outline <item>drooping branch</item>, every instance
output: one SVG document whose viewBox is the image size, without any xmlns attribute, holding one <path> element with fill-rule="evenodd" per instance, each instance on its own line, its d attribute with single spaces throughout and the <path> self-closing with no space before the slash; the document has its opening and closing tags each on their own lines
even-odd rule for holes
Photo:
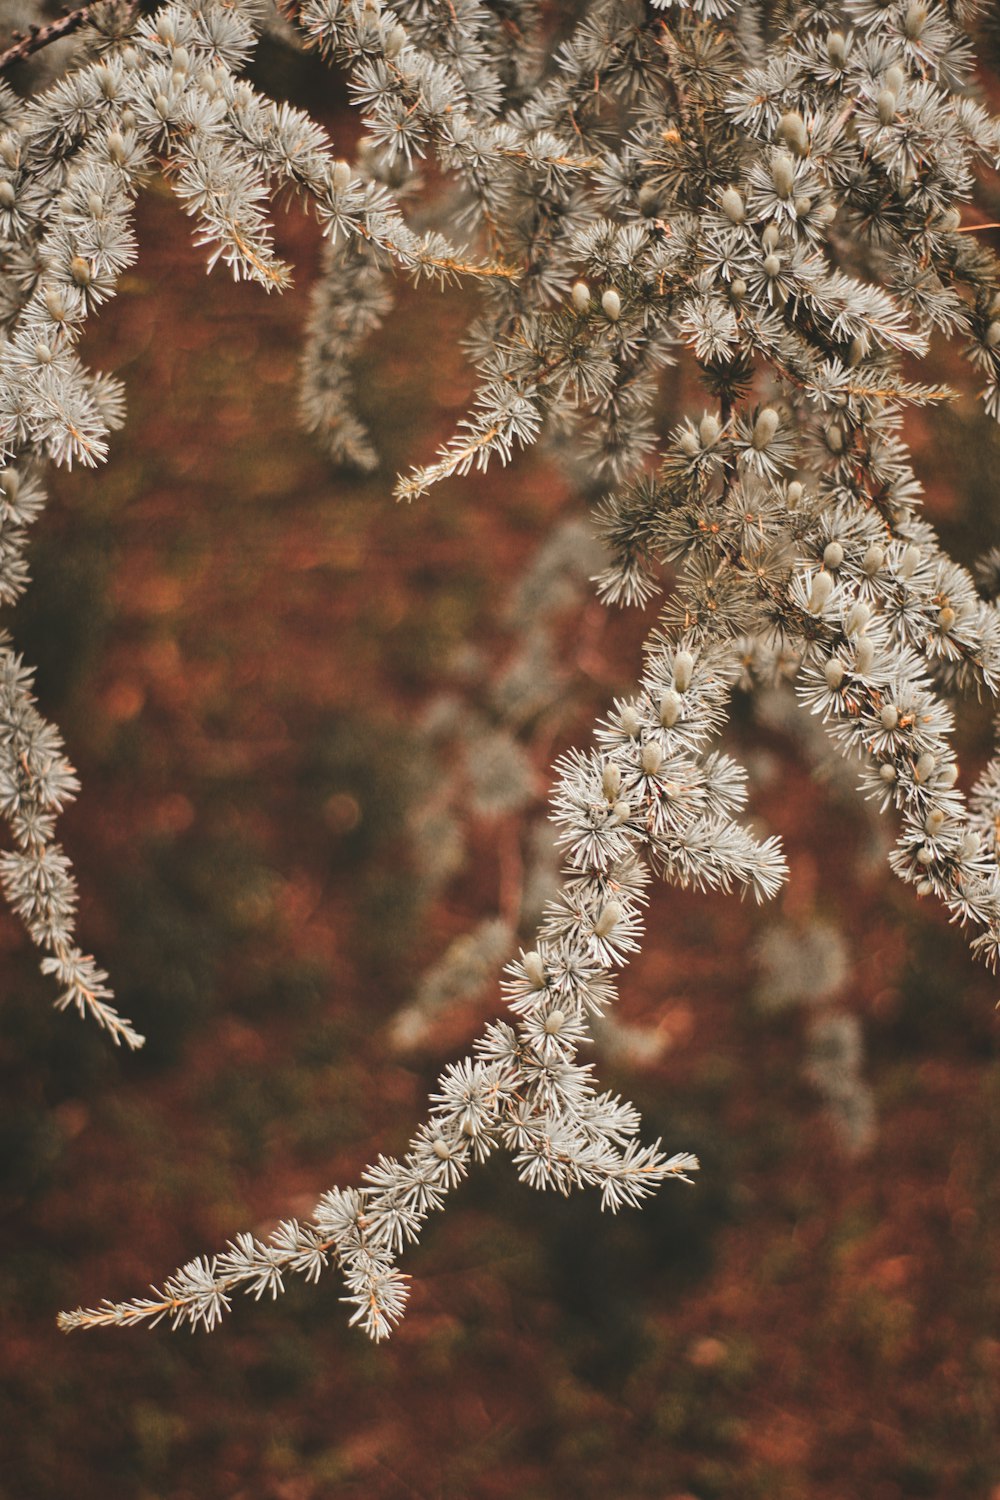
<svg viewBox="0 0 1000 1500">
<path fill-rule="evenodd" d="M 1000 420 L 1000 263 L 962 224 L 980 171 L 1000 166 L 1000 123 L 967 93 L 971 56 L 961 27 L 978 5 L 767 4 L 761 0 L 652 0 L 661 20 L 626 0 L 586 0 L 579 26 L 546 64 L 544 25 L 516 65 L 492 6 L 480 0 L 305 0 L 288 11 L 323 57 L 344 67 L 366 131 L 352 167 L 309 114 L 266 97 L 243 76 L 262 23 L 257 0 L 171 0 L 29 102 L 0 136 L 0 235 L 11 248 L 0 309 L 8 337 L 0 352 L 0 435 L 9 461 L 0 478 L 0 597 L 17 598 L 26 580 L 22 543 L 42 500 L 35 482 L 43 463 L 103 463 L 117 403 L 112 386 L 88 372 L 75 350 L 86 318 L 111 296 L 135 253 L 132 203 L 147 174 L 163 166 L 213 263 L 279 291 L 291 274 L 276 254 L 269 204 L 284 189 L 311 205 L 332 245 L 313 327 L 305 416 L 339 458 L 363 452 L 349 402 L 348 360 L 388 306 L 387 279 L 475 284 L 482 307 L 466 341 L 479 374 L 474 405 L 436 459 L 399 483 L 405 498 L 553 435 L 584 462 L 585 487 L 614 483 L 598 514 L 612 563 L 597 581 L 606 602 L 646 603 L 656 591 L 662 562 L 675 568 L 635 700 L 616 704 L 590 752 L 562 758 L 552 811 L 570 868 L 562 897 L 545 911 L 535 948 L 507 967 L 512 1020 L 489 1026 L 471 1056 L 442 1074 L 427 1117 L 401 1160 L 380 1157 L 355 1189 L 331 1191 L 308 1224 L 285 1223 L 268 1242 L 240 1235 L 223 1254 L 190 1262 L 155 1296 L 68 1315 L 63 1327 L 169 1321 L 213 1327 L 237 1290 L 276 1294 L 287 1270 L 313 1276 L 331 1259 L 343 1270 L 355 1320 L 380 1339 L 402 1313 L 406 1284 L 393 1261 L 472 1163 L 501 1145 L 533 1187 L 598 1186 L 608 1207 L 632 1203 L 690 1162 L 638 1144 L 636 1112 L 594 1088 L 577 1054 L 639 934 L 645 865 L 679 885 L 773 893 L 784 871 L 778 852 L 734 821 L 745 799 L 740 767 L 708 746 L 736 669 L 755 657 L 795 659 L 802 703 L 862 765 L 862 789 L 903 818 L 892 868 L 976 931 L 972 948 L 993 964 L 1000 956 L 1000 885 L 989 776 L 966 813 L 943 694 L 966 684 L 1000 692 L 1000 617 L 938 546 L 899 430 L 902 408 L 946 400 L 946 389 L 909 379 L 905 359 L 927 354 L 934 331 L 956 338 L 983 379 L 985 410 Z M 0 805 L 19 847 L 0 861 L 0 880 L 72 1004 L 112 1028 L 103 976 L 70 945 L 76 891 L 52 828 L 70 786 L 51 734 L 20 702 L 0 727 Z M 679 351 L 697 366 L 709 406 L 663 439 L 657 376 Z M 450 192 L 426 230 L 413 230 L 399 205 L 423 188 L 416 164 L 431 157 Z M 87 7 L 18 45 L 24 56 L 98 15 Z"/>
</svg>

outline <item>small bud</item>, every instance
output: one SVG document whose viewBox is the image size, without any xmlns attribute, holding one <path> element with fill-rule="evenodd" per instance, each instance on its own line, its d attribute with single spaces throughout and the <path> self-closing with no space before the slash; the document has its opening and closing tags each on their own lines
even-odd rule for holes
<svg viewBox="0 0 1000 1500">
<path fill-rule="evenodd" d="M 594 925 L 594 935 L 600 938 L 608 937 L 621 918 L 622 912 L 620 905 L 615 902 L 609 902 L 601 911 Z"/>
<path fill-rule="evenodd" d="M 126 157 L 126 148 L 124 138 L 118 130 L 112 130 L 107 137 L 106 144 L 108 155 L 111 161 L 119 165 L 124 164 Z"/>
<path fill-rule="evenodd" d="M 871 672 L 875 659 L 875 647 L 870 637 L 866 635 L 860 635 L 857 640 L 855 648 L 855 671 L 858 675 L 865 676 Z"/>
<path fill-rule="evenodd" d="M 18 165 L 20 153 L 16 139 L 10 132 L 5 132 L 0 139 L 0 158 L 8 168 L 13 169 Z"/>
<path fill-rule="evenodd" d="M 621 788 L 622 777 L 620 767 L 613 763 L 606 763 L 602 772 L 602 788 L 608 803 L 614 803 Z"/>
<path fill-rule="evenodd" d="M 897 63 L 888 68 L 884 76 L 885 85 L 887 89 L 898 95 L 905 85 L 906 76 L 903 70 Z"/>
<path fill-rule="evenodd" d="M 827 572 L 819 572 L 813 580 L 807 607 L 812 614 L 820 615 L 828 602 L 834 590 L 834 581 L 832 575 Z"/>
<path fill-rule="evenodd" d="M 90 264 L 81 256 L 75 255 L 70 262 L 70 275 L 77 286 L 84 287 L 88 286 L 92 279 L 92 270 Z"/>
<path fill-rule="evenodd" d="M 930 880 L 924 879 L 917 883 L 916 889 L 919 896 L 926 896 L 932 894 L 933 890 L 933 884 Z"/>
<path fill-rule="evenodd" d="M 826 43 L 827 58 L 831 66 L 838 69 L 843 66 L 846 59 L 847 46 L 844 34 L 839 29 L 829 33 Z"/>
<path fill-rule="evenodd" d="M 958 780 L 959 770 L 957 762 L 952 761 L 945 764 L 940 771 L 938 778 L 938 782 L 941 787 L 945 789 L 949 789 L 955 786 Z"/>
<path fill-rule="evenodd" d="M 776 193 L 782 200 L 790 197 L 794 183 L 794 163 L 789 153 L 785 151 L 780 151 L 775 153 L 771 163 L 771 178 Z"/>
<path fill-rule="evenodd" d="M 721 425 L 715 415 L 707 412 L 702 418 L 699 424 L 699 434 L 703 447 L 711 447 L 719 437 L 721 430 Z"/>
<path fill-rule="evenodd" d="M 794 198 L 793 205 L 797 218 L 804 219 L 810 212 L 812 205 L 812 199 L 805 195 L 799 195 Z"/>
<path fill-rule="evenodd" d="M 0 182 L 0 208 L 9 209 L 13 207 L 16 200 L 16 194 L 12 183 L 6 179 Z"/>
<path fill-rule="evenodd" d="M 855 634 L 863 630 L 870 620 L 872 611 L 865 601 L 858 599 L 852 604 L 845 617 L 844 626 L 845 632 L 850 635 Z M 824 552 L 824 561 L 828 567 L 832 565 L 827 561 Z"/>
<path fill-rule="evenodd" d="M 754 424 L 751 441 L 753 446 L 756 450 L 761 451 L 767 448 L 777 433 L 780 424 L 780 420 L 776 409 L 769 407 L 760 409 Z"/>
<path fill-rule="evenodd" d="M 762 234 L 761 241 L 764 249 L 768 252 L 776 250 L 780 242 L 780 232 L 777 226 L 772 222 L 764 227 Z"/>
<path fill-rule="evenodd" d="M 389 29 L 384 42 L 384 53 L 387 59 L 393 60 L 401 53 L 407 41 L 406 32 L 402 25 L 396 24 Z"/>
<path fill-rule="evenodd" d="M 60 323 L 65 320 L 67 310 L 65 300 L 60 290 L 47 285 L 44 290 L 43 297 L 47 312 L 54 322 Z"/>
<path fill-rule="evenodd" d="M 831 423 L 824 429 L 824 437 L 828 450 L 834 455 L 839 455 L 843 453 L 845 446 L 844 430 L 837 423 Z"/>
<path fill-rule="evenodd" d="M 15 501 L 20 490 L 22 481 L 22 476 L 16 468 L 11 466 L 0 471 L 0 488 L 9 502 Z"/>
<path fill-rule="evenodd" d="M 615 801 L 612 811 L 617 823 L 622 824 L 627 823 L 632 814 L 632 809 L 630 803 L 624 800 Z"/>
<path fill-rule="evenodd" d="M 730 285 L 729 290 L 731 299 L 736 303 L 740 303 L 745 298 L 747 291 L 747 283 L 741 278 L 734 278 Z"/>
<path fill-rule="evenodd" d="M 880 721 L 882 729 L 888 732 L 894 731 L 898 726 L 900 717 L 898 708 L 892 704 L 885 704 L 880 711 Z"/>
<path fill-rule="evenodd" d="M 720 202 L 723 213 L 735 226 L 745 222 L 745 207 L 743 197 L 735 187 L 728 187 L 722 193 Z"/>
<path fill-rule="evenodd" d="M 769 279 L 773 280 L 779 276 L 782 265 L 781 257 L 776 253 L 772 252 L 766 256 L 763 262 L 763 269 L 764 273 Z"/>
<path fill-rule="evenodd" d="M 99 220 L 103 218 L 104 214 L 104 205 L 103 200 L 100 194 L 96 192 L 92 192 L 88 195 L 87 202 L 87 208 L 92 218 Z"/>
<path fill-rule="evenodd" d="M 996 348 L 1000 343 L 1000 320 L 992 320 L 987 328 L 984 337 L 984 341 L 989 348 Z"/>
<path fill-rule="evenodd" d="M 936 758 L 930 751 L 925 751 L 918 758 L 914 767 L 914 779 L 919 783 L 924 783 L 933 773 L 937 764 Z"/>
<path fill-rule="evenodd" d="M 898 103 L 897 96 L 891 89 L 886 88 L 880 91 L 876 100 L 876 105 L 880 122 L 884 126 L 891 125 L 895 118 Z"/>
<path fill-rule="evenodd" d="M 165 123 L 169 116 L 171 107 L 170 102 L 166 95 L 161 92 L 155 96 L 153 103 L 157 114 Z"/>
<path fill-rule="evenodd" d="M 911 3 L 908 8 L 903 19 L 903 30 L 907 38 L 911 41 L 918 41 L 922 36 L 927 20 L 927 9 L 925 5 L 918 3 Z"/>
<path fill-rule="evenodd" d="M 642 746 L 640 759 L 643 772 L 650 777 L 656 775 L 663 763 L 664 755 L 662 748 L 657 742 L 653 741 Z"/>
<path fill-rule="evenodd" d="M 333 165 L 330 175 L 331 184 L 335 192 L 343 193 L 351 186 L 352 174 L 350 166 L 346 161 L 338 160 Z"/>
<path fill-rule="evenodd" d="M 583 314 L 589 310 L 591 301 L 590 289 L 587 283 L 582 279 L 575 282 L 571 290 L 571 298 L 573 306 L 577 313 Z"/>
<path fill-rule="evenodd" d="M 885 763 L 880 768 L 879 774 L 882 781 L 888 784 L 895 782 L 897 775 L 894 765 L 890 763 Z"/>
<path fill-rule="evenodd" d="M 785 142 L 800 156 L 804 156 L 808 149 L 809 142 L 807 129 L 803 117 L 796 111 L 790 111 L 782 116 L 776 131 L 776 137 Z"/>
<path fill-rule="evenodd" d="M 872 544 L 866 552 L 862 560 L 862 569 L 870 578 L 878 573 L 884 564 L 886 555 L 884 548 L 877 544 Z"/>
<path fill-rule="evenodd" d="M 450 1148 L 446 1142 L 441 1136 L 433 1138 L 432 1149 L 439 1160 L 444 1161 L 448 1160 L 452 1154 Z"/>
<path fill-rule="evenodd" d="M 686 429 L 682 432 L 679 442 L 679 448 L 684 455 L 690 458 L 696 457 L 702 451 L 698 436 L 692 429 Z"/>
<path fill-rule="evenodd" d="M 544 1023 L 544 1031 L 549 1035 L 555 1035 L 560 1032 L 565 1022 L 565 1016 L 562 1010 L 557 1008 L 551 1011 L 546 1017 Z"/>
<path fill-rule="evenodd" d="M 526 977 L 534 989 L 539 990 L 545 988 L 545 972 L 542 957 L 535 949 L 524 954 L 522 962 Z"/>
<path fill-rule="evenodd" d="M 841 566 L 844 560 L 844 548 L 837 540 L 832 540 L 825 547 L 822 560 L 824 566 L 828 569 L 835 571 Z"/>
<path fill-rule="evenodd" d="M 787 485 L 786 498 L 787 504 L 790 509 L 795 509 L 802 499 L 804 492 L 804 486 L 798 481 L 793 481 Z"/>
<path fill-rule="evenodd" d="M 685 693 L 690 685 L 695 663 L 694 657 L 688 650 L 680 650 L 675 654 L 673 669 L 673 679 L 676 690 L 681 693 Z"/>
<path fill-rule="evenodd" d="M 934 837 L 939 833 L 946 820 L 946 813 L 939 807 L 932 807 L 927 814 L 924 823 L 925 830 L 929 836 Z"/>
<path fill-rule="evenodd" d="M 660 205 L 660 191 L 651 183 L 647 182 L 642 185 L 637 196 L 637 203 L 640 211 L 646 218 L 656 218 Z"/>
<path fill-rule="evenodd" d="M 681 711 L 681 699 L 677 692 L 669 688 L 663 695 L 660 701 L 659 712 L 660 723 L 665 728 L 672 728 L 678 721 Z"/>
<path fill-rule="evenodd" d="M 938 626 L 942 633 L 946 634 L 950 632 L 954 625 L 956 620 L 956 612 L 951 606 L 947 605 L 939 609 L 938 618 Z"/>
<path fill-rule="evenodd" d="M 633 706 L 627 705 L 620 711 L 620 722 L 622 730 L 630 739 L 637 739 L 641 730 L 641 719 Z"/>
<path fill-rule="evenodd" d="M 190 55 L 187 49 L 183 46 L 175 49 L 172 55 L 171 61 L 173 70 L 175 74 L 186 74 L 190 66 Z"/>
<path fill-rule="evenodd" d="M 934 863 L 935 856 L 932 850 L 926 844 L 916 852 L 916 860 L 922 866 L 927 867 Z"/>
<path fill-rule="evenodd" d="M 844 664 L 838 657 L 831 657 L 824 666 L 824 675 L 827 685 L 831 691 L 835 691 L 842 685 L 846 672 Z"/>
<path fill-rule="evenodd" d="M 901 556 L 898 569 L 900 577 L 908 581 L 916 571 L 921 560 L 921 554 L 918 547 L 911 544 L 906 547 Z"/>
<path fill-rule="evenodd" d="M 855 336 L 849 343 L 847 357 L 849 367 L 854 368 L 862 362 L 869 352 L 867 340 L 861 336 Z"/>
<path fill-rule="evenodd" d="M 959 846 L 960 857 L 964 860 L 972 860 L 980 854 L 980 843 L 979 836 L 970 828 L 964 833 Z"/>
<path fill-rule="evenodd" d="M 39 342 L 35 347 L 34 351 L 36 360 L 39 364 L 46 365 L 50 364 L 53 358 L 52 351 L 49 345 L 43 342 Z"/>
<path fill-rule="evenodd" d="M 602 293 L 601 306 L 605 316 L 610 322 L 616 322 L 621 316 L 621 300 L 617 290 L 609 288 Z"/>
</svg>

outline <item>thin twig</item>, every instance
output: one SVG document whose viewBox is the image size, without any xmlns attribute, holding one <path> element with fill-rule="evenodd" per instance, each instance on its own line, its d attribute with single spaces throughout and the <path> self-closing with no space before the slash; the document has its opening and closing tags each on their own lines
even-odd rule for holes
<svg viewBox="0 0 1000 1500">
<path fill-rule="evenodd" d="M 13 63 L 26 60 L 30 56 L 53 42 L 76 31 L 88 20 L 96 4 L 90 3 L 69 12 L 62 17 L 42 26 L 34 25 L 24 35 L 14 34 L 17 39 L 0 56 L 0 72 Z"/>
</svg>

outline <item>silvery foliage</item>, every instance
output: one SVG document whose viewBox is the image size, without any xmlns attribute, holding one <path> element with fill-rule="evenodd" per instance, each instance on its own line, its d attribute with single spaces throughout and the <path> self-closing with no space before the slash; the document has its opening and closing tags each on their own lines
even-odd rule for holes
<svg viewBox="0 0 1000 1500">
<path fill-rule="evenodd" d="M 568 703 L 576 664 L 560 645 L 559 626 L 565 635 L 568 614 L 576 625 L 592 593 L 590 579 L 606 558 L 587 519 L 576 515 L 552 527 L 525 565 L 506 608 L 507 646 L 498 672 L 471 646 L 456 651 L 448 665 L 446 690 L 429 703 L 416 728 L 425 761 L 409 819 L 411 844 L 424 901 L 441 891 L 474 858 L 466 834 L 477 825 L 497 838 L 500 875 L 497 911 L 456 937 L 416 982 L 413 993 L 392 1020 L 385 1036 L 389 1046 L 404 1053 L 420 1049 L 430 1040 L 441 1017 L 481 996 L 514 946 L 516 936 L 533 934 L 547 901 L 558 894 L 560 856 L 547 820 L 524 815 L 537 801 L 539 779 L 529 752 L 529 740 L 541 734 L 548 741 Z"/>
<path fill-rule="evenodd" d="M 601 1092 L 579 1053 L 639 940 L 650 871 L 680 885 L 774 894 L 786 873 L 778 845 L 742 825 L 744 772 L 716 747 L 733 681 L 795 673 L 798 694 L 845 754 L 861 758 L 863 791 L 900 816 L 893 868 L 971 928 L 973 950 L 994 966 L 1000 953 L 996 764 L 966 800 L 957 787 L 950 699 L 969 686 L 995 695 L 1000 681 L 1000 623 L 967 572 L 945 556 L 919 510 L 920 491 L 900 431 L 906 406 L 948 396 L 902 372 L 936 331 L 959 338 L 983 380 L 986 409 L 1000 418 L 1000 276 L 963 216 L 978 169 L 998 167 L 1000 128 L 972 93 L 970 40 L 978 0 L 737 3 L 733 0 L 591 0 L 552 56 L 535 9 L 518 3 L 304 0 L 293 16 L 307 43 L 344 68 L 369 132 L 355 166 L 337 161 L 317 124 L 238 78 L 262 19 L 251 4 L 178 0 L 142 17 L 118 1 L 95 11 L 71 71 L 30 101 L 2 93 L 0 231 L 4 236 L 2 388 L 4 598 L 21 591 L 23 532 L 40 507 L 43 463 L 102 462 L 121 401 L 114 382 L 87 372 L 74 350 L 86 315 L 108 298 L 133 255 L 132 204 L 145 175 L 162 165 L 212 258 L 274 290 L 288 281 L 272 247 L 267 200 L 284 187 L 314 206 L 331 244 L 307 353 L 303 413 L 336 455 L 366 462 L 369 442 L 350 409 L 347 373 L 359 340 L 387 311 L 389 276 L 477 282 L 484 306 L 468 338 L 480 376 L 471 415 L 434 461 L 399 481 L 403 499 L 551 434 L 573 444 L 611 491 L 598 516 L 612 559 L 598 586 L 608 602 L 641 603 L 656 593 L 661 561 L 676 569 L 635 690 L 598 727 L 595 749 L 562 758 L 552 804 L 568 871 L 533 943 L 505 971 L 510 1018 L 489 1025 L 470 1056 L 442 1073 L 423 1124 L 400 1159 L 380 1157 L 357 1188 L 326 1193 L 311 1222 L 285 1222 L 266 1242 L 242 1234 L 223 1254 L 190 1262 L 149 1297 L 64 1315 L 64 1327 L 158 1321 L 214 1327 L 237 1291 L 277 1295 L 286 1276 L 340 1265 L 354 1321 L 380 1339 L 403 1313 L 407 1286 L 396 1258 L 476 1162 L 504 1147 L 526 1183 L 563 1192 L 590 1185 L 616 1210 L 698 1164 L 640 1142 L 635 1108 Z M 4 792 L 16 847 L 3 866 L 9 892 L 74 1003 L 123 1029 L 71 939 L 72 889 L 51 820 L 73 785 L 55 737 L 34 715 L 24 669 L 7 653 Z M 681 349 L 701 373 L 709 407 L 659 439 L 654 421 L 658 370 Z M 411 229 L 400 205 L 421 188 L 415 165 L 429 157 L 450 189 L 441 217 L 467 244 Z"/>
<path fill-rule="evenodd" d="M 440 234 L 414 234 L 386 190 L 334 160 L 325 133 L 305 115 L 261 96 L 237 74 L 252 53 L 261 16 L 253 5 L 168 5 L 141 19 L 131 3 L 98 4 L 78 49 L 78 62 L 52 86 L 25 100 L 0 83 L 0 313 L 4 338 L 0 359 L 0 432 L 4 461 L 0 523 L 0 603 L 16 600 L 27 582 L 24 554 L 28 528 L 44 504 L 44 463 L 96 465 L 107 457 L 107 435 L 122 418 L 122 393 L 115 379 L 87 371 L 75 350 L 87 316 L 114 294 L 118 277 L 135 260 L 134 211 L 136 192 L 156 166 L 169 169 L 174 190 L 196 224 L 196 239 L 240 276 L 259 281 L 269 291 L 288 285 L 288 269 L 274 255 L 266 201 L 284 186 L 311 200 L 331 239 L 344 237 L 417 279 L 506 274 L 487 265 L 465 264 Z M 31 700 L 31 677 L 5 639 L 1 645 L 0 793 L 15 847 L 0 858 L 0 880 L 61 988 L 58 1004 L 92 1015 L 117 1041 L 136 1048 L 143 1039 L 111 1004 L 106 974 L 74 942 L 75 887 L 64 853 L 53 839 L 55 817 L 76 787 L 56 731 L 42 721 Z M 371 22 L 380 36 L 385 18 Z"/>
</svg>

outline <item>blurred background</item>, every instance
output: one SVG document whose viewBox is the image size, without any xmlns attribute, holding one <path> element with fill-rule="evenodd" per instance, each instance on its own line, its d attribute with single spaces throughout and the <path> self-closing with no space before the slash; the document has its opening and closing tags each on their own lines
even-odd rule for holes
<svg viewBox="0 0 1000 1500">
<path fill-rule="evenodd" d="M 15 921 L 0 917 L 0 1366 L 0 1495 L 5 1500 L 310 1500 L 353 1495 L 376 1499 L 833 1500 L 1000 1496 L 997 1128 L 1000 1122 L 997 986 L 937 911 L 888 876 L 889 836 L 787 698 L 735 699 L 730 741 L 754 774 L 753 817 L 785 840 L 792 879 L 770 909 L 658 890 L 642 957 L 623 975 L 621 1009 L 598 1043 L 599 1076 L 642 1108 L 647 1134 L 703 1159 L 696 1187 L 668 1186 L 643 1212 L 603 1218 L 592 1197 L 555 1201 L 519 1185 L 507 1160 L 479 1169 L 403 1264 L 415 1276 L 410 1314 L 387 1347 L 348 1329 L 335 1275 L 261 1306 L 243 1299 L 212 1337 L 141 1331 L 60 1336 L 58 1309 L 131 1295 L 242 1229 L 267 1230 L 408 1140 L 436 1074 L 498 1010 L 497 973 L 555 878 L 552 851 L 539 827 L 551 764 L 635 678 L 647 620 L 594 605 L 586 508 L 543 456 L 442 487 L 408 510 L 390 501 L 394 473 L 429 458 L 463 413 L 472 385 L 458 345 L 475 298 L 406 291 L 359 363 L 360 408 L 379 445 L 381 469 L 361 480 L 328 467 L 296 425 L 297 362 L 319 248 L 316 226 L 295 212 L 279 220 L 279 247 L 297 268 L 296 290 L 275 299 L 206 272 L 166 188 L 154 184 L 140 204 L 140 260 L 87 337 L 86 355 L 126 379 L 130 416 L 103 471 L 57 475 L 30 553 L 34 585 L 9 624 L 84 783 L 62 831 L 80 879 L 82 941 L 111 971 L 121 1007 L 149 1037 L 141 1055 L 118 1057 L 94 1027 L 52 1012 L 52 990 Z M 969 397 L 911 427 L 930 515 L 967 564 L 996 539 L 1000 439 Z M 323 114 L 346 152 L 356 128 L 318 65 L 269 49 L 257 78 Z M 990 713 L 970 702 L 960 749 L 966 785 L 989 753 Z M 663 425 L 703 403 L 677 372 L 666 372 Z M 968 393 L 966 368 L 944 369 Z"/>
</svg>

